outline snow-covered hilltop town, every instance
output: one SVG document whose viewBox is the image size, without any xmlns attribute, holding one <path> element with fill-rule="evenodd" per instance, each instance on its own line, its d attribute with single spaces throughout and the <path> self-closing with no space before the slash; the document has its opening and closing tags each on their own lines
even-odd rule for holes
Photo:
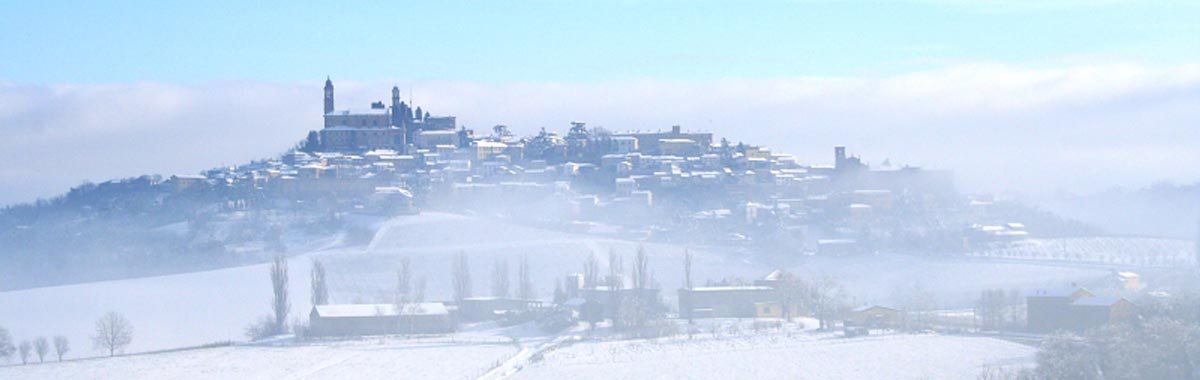
<svg viewBox="0 0 1200 380">
<path fill-rule="evenodd" d="M 64 355 L 75 341 L 78 361 L 0 367 L 0 378 L 91 378 L 100 371 L 113 378 L 579 378 L 662 378 L 714 379 L 788 375 L 813 378 L 996 379 L 1047 367 L 1039 355 L 1065 355 L 1079 334 L 1144 325 L 1184 337 L 1198 330 L 1153 321 L 1193 306 L 1196 299 L 1181 295 L 1192 279 L 1179 271 L 1196 265 L 1194 242 L 1167 238 L 1116 236 L 1002 196 L 960 193 L 951 172 L 888 162 L 875 164 L 836 145 L 825 162 L 805 162 L 767 146 L 676 126 L 605 129 L 580 121 L 519 137 L 504 125 L 476 131 L 402 100 L 398 88 L 392 88 L 390 104 L 379 100 L 359 108 L 339 108 L 331 79 L 324 86 L 323 128 L 312 131 L 281 156 L 192 174 L 156 175 L 81 184 L 60 197 L 0 209 L 0 304 L 18 313 L 0 313 L 0 338 L 44 336 L 18 346 L 23 364 L 48 357 L 49 335 Z M 1063 358 L 1048 365 L 1078 365 Z"/>
</svg>

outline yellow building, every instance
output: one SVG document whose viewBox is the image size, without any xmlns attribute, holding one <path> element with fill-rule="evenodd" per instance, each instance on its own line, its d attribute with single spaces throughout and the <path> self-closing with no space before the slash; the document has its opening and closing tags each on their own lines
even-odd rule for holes
<svg viewBox="0 0 1200 380">
<path fill-rule="evenodd" d="M 756 317 L 761 318 L 785 318 L 785 307 L 780 302 L 774 301 L 767 301 L 765 302 L 759 302 L 755 303 Z M 800 316 L 800 310 L 798 305 L 794 304 L 789 306 L 791 312 L 786 315 L 793 318 Z"/>
</svg>

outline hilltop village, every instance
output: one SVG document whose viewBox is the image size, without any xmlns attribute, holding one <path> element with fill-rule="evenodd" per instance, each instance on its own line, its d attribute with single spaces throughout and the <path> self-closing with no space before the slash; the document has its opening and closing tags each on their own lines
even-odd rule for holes
<svg viewBox="0 0 1200 380">
<path fill-rule="evenodd" d="M 454 116 L 438 116 L 402 101 L 399 88 L 392 88 L 390 105 L 380 101 L 363 108 L 338 108 L 332 81 L 326 80 L 324 92 L 324 128 L 313 132 L 294 150 L 277 159 L 211 170 L 200 175 L 168 177 L 163 184 L 177 191 L 209 186 L 244 189 L 230 194 L 252 194 L 270 199 L 319 204 L 341 212 L 405 213 L 425 209 L 470 211 L 516 218 L 537 214 L 530 222 L 640 239 L 701 240 L 716 243 L 784 245 L 807 252 L 854 253 L 885 247 L 949 250 L 962 245 L 968 216 L 984 222 L 988 201 L 965 202 L 956 192 L 951 172 L 903 166 L 870 167 L 843 147 L 834 147 L 832 165 L 807 164 L 767 146 L 718 139 L 710 132 L 689 131 L 678 125 L 652 131 L 613 131 L 573 121 L 562 134 L 544 129 L 534 136 L 515 137 L 504 124 L 483 132 L 458 125 Z M 1026 233 L 1019 225 L 993 223 L 1000 231 L 977 229 L 976 237 L 991 238 Z M 229 197 L 228 203 L 251 208 L 256 199 Z M 910 222 L 899 223 L 901 214 Z"/>
<path fill-rule="evenodd" d="M 544 128 L 534 136 L 517 137 L 503 124 L 481 132 L 459 125 L 455 116 L 440 116 L 401 100 L 399 88 L 392 88 L 390 105 L 378 100 L 362 108 L 338 108 L 333 81 L 325 81 L 322 130 L 312 131 L 293 149 L 280 157 L 190 174 L 140 177 L 79 186 L 61 198 L 41 203 L 68 205 L 98 214 L 153 212 L 189 219 L 189 229 L 197 228 L 193 220 L 206 213 L 273 210 L 320 219 L 340 219 L 346 215 L 392 215 L 430 210 L 472 213 L 560 229 L 639 240 L 751 246 L 763 252 L 842 255 L 880 251 L 938 254 L 967 251 L 980 244 L 1024 238 L 1031 234 L 1056 235 L 1064 229 L 1059 222 L 988 196 L 963 196 L 956 191 L 952 172 L 883 162 L 874 168 L 842 147 L 832 147 L 832 163 L 806 163 L 768 146 L 737 142 L 677 125 L 654 130 L 615 131 L 572 121 L 562 134 Z"/>
</svg>

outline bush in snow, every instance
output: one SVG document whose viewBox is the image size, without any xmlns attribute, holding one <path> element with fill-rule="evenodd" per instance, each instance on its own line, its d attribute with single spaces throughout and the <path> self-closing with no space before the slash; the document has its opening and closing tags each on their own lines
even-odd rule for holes
<svg viewBox="0 0 1200 380">
<path fill-rule="evenodd" d="M 255 341 L 281 334 L 284 332 L 276 322 L 275 317 L 269 314 L 262 316 L 256 321 L 247 326 L 245 330 L 245 334 L 250 340 Z"/>
</svg>

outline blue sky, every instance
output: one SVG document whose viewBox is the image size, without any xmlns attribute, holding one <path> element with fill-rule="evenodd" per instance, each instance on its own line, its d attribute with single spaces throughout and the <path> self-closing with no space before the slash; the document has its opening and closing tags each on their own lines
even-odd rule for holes
<svg viewBox="0 0 1200 380">
<path fill-rule="evenodd" d="M 1200 58 L 1200 14 L 1196 5 L 1183 2 L 997 2 L 983 1 L 835 3 L 785 2 L 742 4 L 731 2 L 378 2 L 137 2 L 56 2 L 12 1 L 0 13 L 0 45 L 8 59 L 0 59 L 0 80 L 21 83 L 103 83 L 149 81 L 184 83 L 231 80 L 309 81 L 327 74 L 350 80 L 430 80 L 595 82 L 639 78 L 682 81 L 732 77 L 829 76 L 872 77 L 921 70 L 954 63 L 982 61 L 1045 65 L 1081 60 L 1171 64 Z"/>
<path fill-rule="evenodd" d="M 391 2 L 69 2 L 0 0 L 0 150 L 13 158 L 0 173 L 0 205 L 57 195 L 87 179 L 95 182 L 150 173 L 178 174 L 278 155 L 320 124 L 321 88 L 326 74 L 335 79 L 338 107 L 360 107 L 387 97 L 392 84 L 413 89 L 417 103 L 435 114 L 456 114 L 461 125 L 485 131 L 502 122 L 518 133 L 534 133 L 540 128 L 563 131 L 573 119 L 616 130 L 653 130 L 677 124 L 749 143 L 762 143 L 812 164 L 827 163 L 832 145 L 844 145 L 867 159 L 955 170 L 960 188 L 970 191 L 1090 191 L 1114 186 L 1141 187 L 1161 180 L 1192 183 L 1200 176 L 1200 2 L 1049 1 L 771 2 L 429 2 L 398 4 Z"/>
</svg>

